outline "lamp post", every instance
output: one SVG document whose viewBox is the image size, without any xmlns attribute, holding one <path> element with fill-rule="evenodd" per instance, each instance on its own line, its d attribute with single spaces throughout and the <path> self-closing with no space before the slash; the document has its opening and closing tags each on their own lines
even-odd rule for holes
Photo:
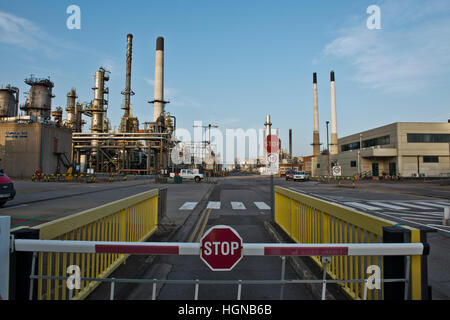
<svg viewBox="0 0 450 320">
<path fill-rule="evenodd" d="M 329 141 L 329 128 L 328 130 L 329 121 L 326 121 L 327 138 L 327 149 L 328 165 L 328 175 L 330 175 L 330 158 Z"/>
<path fill-rule="evenodd" d="M 359 162 L 358 167 L 358 171 L 359 177 L 361 180 L 362 172 L 362 158 L 361 154 L 362 150 L 362 134 L 360 134 L 360 140 L 359 145 L 360 143 L 358 158 Z"/>
</svg>

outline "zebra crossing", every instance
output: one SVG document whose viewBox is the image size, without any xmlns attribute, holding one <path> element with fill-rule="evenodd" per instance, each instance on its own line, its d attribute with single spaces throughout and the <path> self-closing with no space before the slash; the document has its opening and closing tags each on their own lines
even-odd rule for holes
<svg viewBox="0 0 450 320">
<path fill-rule="evenodd" d="M 260 210 L 269 210 L 271 209 L 269 205 L 268 205 L 264 202 L 257 201 L 257 202 L 248 203 L 247 206 L 242 202 L 236 201 L 230 201 L 230 205 L 233 210 L 247 210 L 247 207 L 251 208 L 255 207 Z M 220 201 L 209 201 L 207 205 L 207 209 L 221 209 L 222 207 L 222 202 Z M 181 210 L 193 210 L 198 203 L 199 202 L 186 202 L 178 209 Z"/>
<path fill-rule="evenodd" d="M 368 212 L 372 212 L 386 217 L 395 218 L 402 221 L 430 227 L 445 232 L 450 233 L 450 226 L 443 225 L 444 208 L 450 207 L 450 201 L 432 200 L 363 200 L 359 201 L 345 201 L 339 202 L 343 205 Z"/>
<path fill-rule="evenodd" d="M 424 211 L 434 211 L 438 210 L 443 211 L 443 209 L 450 206 L 450 202 L 433 200 L 432 201 L 414 200 L 376 200 L 378 201 L 370 200 L 366 200 L 362 201 L 347 201 L 341 202 L 345 205 L 359 209 L 374 211 L 398 210 L 405 211 L 417 210 Z"/>
</svg>

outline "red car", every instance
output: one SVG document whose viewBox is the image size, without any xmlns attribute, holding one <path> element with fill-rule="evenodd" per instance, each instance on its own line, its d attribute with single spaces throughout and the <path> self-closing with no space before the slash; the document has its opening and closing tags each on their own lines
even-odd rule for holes
<svg viewBox="0 0 450 320">
<path fill-rule="evenodd" d="M 16 192 L 14 188 L 14 182 L 5 174 L 0 169 L 0 207 L 4 205 L 8 200 L 10 200 L 14 199 Z"/>
<path fill-rule="evenodd" d="M 285 177 L 286 177 L 286 181 L 290 180 L 294 180 L 293 179 L 294 174 L 296 174 L 296 171 L 287 171 Z"/>
</svg>

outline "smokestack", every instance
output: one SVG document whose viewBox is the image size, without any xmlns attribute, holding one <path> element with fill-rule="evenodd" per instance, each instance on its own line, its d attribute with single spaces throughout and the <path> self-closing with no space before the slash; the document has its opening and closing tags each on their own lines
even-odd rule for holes
<svg viewBox="0 0 450 320">
<path fill-rule="evenodd" d="M 315 157 L 319 157 L 320 155 L 320 147 L 319 130 L 319 126 L 318 105 L 317 83 L 317 77 L 316 73 L 313 73 L 313 156 Z"/>
<path fill-rule="evenodd" d="M 164 105 L 169 102 L 164 101 L 164 37 L 158 37 L 156 41 L 156 46 L 155 69 L 154 94 L 154 100 L 149 102 L 154 104 L 154 116 L 153 120 L 155 123 L 164 111 Z"/>
<path fill-rule="evenodd" d="M 334 71 L 330 71 L 331 91 L 331 143 L 331 147 L 330 154 L 338 154 L 338 145 L 337 126 L 336 105 L 335 84 L 335 78 Z"/>
<path fill-rule="evenodd" d="M 292 129 L 289 129 L 289 156 L 292 161 Z"/>
<path fill-rule="evenodd" d="M 126 79 L 125 90 L 120 93 L 124 96 L 124 102 L 121 108 L 125 110 L 121 122 L 121 129 L 120 127 L 121 132 L 128 132 L 131 130 L 130 126 L 129 119 L 131 115 L 131 110 L 130 97 L 135 94 L 131 89 L 131 75 L 132 53 L 132 43 L 133 35 L 128 33 L 127 38 L 126 63 Z"/>
<path fill-rule="evenodd" d="M 266 115 L 266 123 L 264 124 L 266 128 L 266 137 L 271 134 L 271 127 L 272 123 L 270 121 L 270 115 Z"/>
</svg>

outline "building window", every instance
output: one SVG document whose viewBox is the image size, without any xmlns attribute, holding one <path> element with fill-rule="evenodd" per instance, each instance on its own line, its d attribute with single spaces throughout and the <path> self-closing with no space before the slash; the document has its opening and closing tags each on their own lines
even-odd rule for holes
<svg viewBox="0 0 450 320">
<path fill-rule="evenodd" d="M 350 166 L 352 167 L 356 167 L 357 163 L 357 161 L 351 161 Z"/>
<path fill-rule="evenodd" d="M 432 134 L 412 133 L 408 133 L 407 136 L 407 142 L 410 143 L 449 143 L 450 141 L 450 134 Z"/>
<path fill-rule="evenodd" d="M 320 163 L 318 163 L 317 166 L 317 168 L 320 168 Z"/>
<path fill-rule="evenodd" d="M 437 156 L 424 156 L 423 158 L 423 162 L 426 163 L 438 163 L 439 161 L 439 157 Z"/>
<path fill-rule="evenodd" d="M 362 147 L 364 148 L 376 146 L 381 145 L 387 145 L 391 143 L 390 140 L 390 135 L 371 139 L 363 140 L 362 143 Z M 341 146 L 341 151 L 343 152 L 347 151 L 360 149 L 360 142 L 358 141 L 359 142 L 355 142 L 347 144 Z"/>
</svg>

